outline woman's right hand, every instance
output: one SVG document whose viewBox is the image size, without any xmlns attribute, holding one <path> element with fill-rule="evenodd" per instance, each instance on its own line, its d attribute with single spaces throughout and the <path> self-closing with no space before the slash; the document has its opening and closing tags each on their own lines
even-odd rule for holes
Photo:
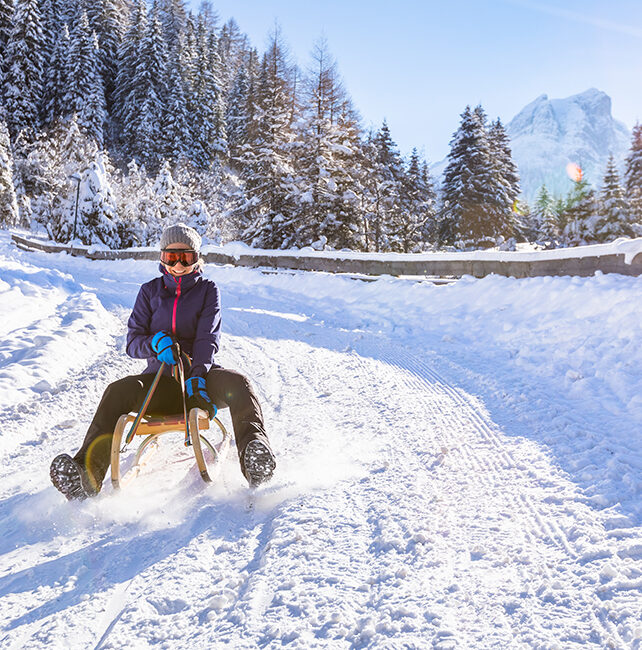
<svg viewBox="0 0 642 650">
<path fill-rule="evenodd" d="M 153 336 L 151 344 L 152 349 L 156 354 L 158 360 L 169 365 L 176 365 L 178 358 L 176 347 L 176 341 L 172 335 L 164 331 L 160 331 Z"/>
</svg>

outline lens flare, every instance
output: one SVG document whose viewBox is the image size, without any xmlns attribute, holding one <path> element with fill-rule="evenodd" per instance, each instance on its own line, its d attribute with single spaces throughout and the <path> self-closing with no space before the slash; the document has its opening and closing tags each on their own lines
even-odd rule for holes
<svg viewBox="0 0 642 650">
<path fill-rule="evenodd" d="M 579 182 L 582 180 L 583 174 L 581 167 L 575 163 L 569 162 L 566 167 L 566 172 L 570 179 L 575 182 Z"/>
</svg>

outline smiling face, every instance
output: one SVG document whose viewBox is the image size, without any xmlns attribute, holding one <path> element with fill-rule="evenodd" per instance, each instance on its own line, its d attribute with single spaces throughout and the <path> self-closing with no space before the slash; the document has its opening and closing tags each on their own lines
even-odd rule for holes
<svg viewBox="0 0 642 650">
<path fill-rule="evenodd" d="M 186 266 L 179 260 L 172 266 L 165 263 L 161 261 L 168 272 L 174 276 L 180 276 L 188 274 L 192 272 L 197 262 L 193 264 Z M 170 251 L 193 250 L 187 244 L 181 243 L 171 243 L 163 250 Z"/>
</svg>

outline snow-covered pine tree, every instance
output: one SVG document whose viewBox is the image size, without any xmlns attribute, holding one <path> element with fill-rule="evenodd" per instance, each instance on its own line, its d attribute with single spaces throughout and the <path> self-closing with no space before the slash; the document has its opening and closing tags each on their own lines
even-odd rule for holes
<svg viewBox="0 0 642 650">
<path fill-rule="evenodd" d="M 164 38 L 169 51 L 174 51 L 179 45 L 186 27 L 188 19 L 187 12 L 183 0 L 156 0 L 159 18 L 162 26 Z"/>
<path fill-rule="evenodd" d="M 208 31 L 212 33 L 217 33 L 219 26 L 219 18 L 218 14 L 214 8 L 211 0 L 201 0 L 199 8 L 199 15 L 202 19 Z"/>
<path fill-rule="evenodd" d="M 65 102 L 70 113 L 75 113 L 79 116 L 83 109 L 86 99 L 90 93 L 93 82 L 98 68 L 98 64 L 92 34 L 90 30 L 86 12 L 82 9 L 74 20 L 70 35 L 70 50 L 67 58 L 68 68 L 67 78 L 68 86 Z"/>
<path fill-rule="evenodd" d="M 451 140 L 447 166 L 444 173 L 440 227 L 440 243 L 452 244 L 458 241 L 475 243 L 484 238 L 489 237 L 495 238 L 499 233 L 494 223 L 495 211 L 492 203 L 496 188 L 491 175 L 493 168 L 483 112 L 480 107 L 473 112 L 468 105 L 461 116 L 461 123 Z"/>
<path fill-rule="evenodd" d="M 0 101 L 2 101 L 3 88 L 4 84 L 4 76 L 6 69 L 7 46 L 12 26 L 14 8 L 14 4 L 13 0 L 0 0 Z"/>
<path fill-rule="evenodd" d="M 534 221 L 537 228 L 537 240 L 543 242 L 549 247 L 554 247 L 559 239 L 560 231 L 558 216 L 555 209 L 554 200 L 550 194 L 545 184 L 540 187 L 535 203 L 533 213 Z"/>
<path fill-rule="evenodd" d="M 123 129 L 123 137 L 127 153 L 151 170 L 156 169 L 161 161 L 164 145 L 160 130 L 165 110 L 165 104 L 167 100 L 167 51 L 158 17 L 152 14 L 149 19 L 141 41 L 133 79 L 133 87 L 126 101 L 123 113 L 126 120 Z"/>
<path fill-rule="evenodd" d="M 128 14 L 129 5 L 127 0 L 94 0 L 90 3 L 85 3 L 90 30 L 96 33 L 98 44 L 98 53 L 99 71 L 101 75 L 107 112 L 111 112 L 113 108 L 114 96 L 118 66 L 118 53 L 125 29 L 125 18 Z"/>
<path fill-rule="evenodd" d="M 303 115 L 297 126 L 298 140 L 295 151 L 299 195 L 296 207 L 297 241 L 298 245 L 329 245 L 335 248 L 347 248 L 358 249 L 363 247 L 358 208 L 358 198 L 354 191 L 354 166 L 358 164 L 360 130 L 356 114 L 339 78 L 335 62 L 329 52 L 326 41 L 322 39 L 315 44 L 312 54 L 312 64 L 307 77 L 304 81 L 303 100 Z"/>
<path fill-rule="evenodd" d="M 69 107 L 65 99 L 69 88 L 69 64 L 68 60 L 70 48 L 70 36 L 67 24 L 63 23 L 59 31 L 55 36 L 55 41 L 49 67 L 49 76 L 45 79 L 43 102 L 43 113 L 45 125 L 50 126 L 57 120 L 69 114 Z"/>
<path fill-rule="evenodd" d="M 414 147 L 402 178 L 402 195 L 401 199 L 402 209 L 407 217 L 401 223 L 402 228 L 400 232 L 403 252 L 419 252 L 429 242 L 435 242 L 436 236 L 435 214 L 436 210 L 436 194 L 428 170 L 427 162 L 421 160 L 418 151 Z"/>
<path fill-rule="evenodd" d="M 598 203 L 599 218 L 595 227 L 595 234 L 598 241 L 603 242 L 608 242 L 620 237 L 630 237 L 634 235 L 630 222 L 627 203 L 613 155 L 611 154 L 608 160 Z"/>
<path fill-rule="evenodd" d="M 118 59 L 117 72 L 113 97 L 114 104 L 112 114 L 119 123 L 122 143 L 126 156 L 129 151 L 130 144 L 127 140 L 124 127 L 128 124 L 133 108 L 141 98 L 135 83 L 135 78 L 144 36 L 147 28 L 147 12 L 144 0 L 132 0 L 132 4 L 128 28 L 125 33 L 118 50 Z"/>
<path fill-rule="evenodd" d="M 239 69 L 234 81 L 228 97 L 225 119 L 228 148 L 230 159 L 233 165 L 240 154 L 242 146 L 247 143 L 248 126 L 250 119 L 249 115 L 250 93 L 250 81 L 246 67 L 243 64 Z"/>
<path fill-rule="evenodd" d="M 633 127 L 631 146 L 626 160 L 625 181 L 626 196 L 629 204 L 629 214 L 631 222 L 637 224 L 642 228 L 642 124 L 638 123 Z"/>
<path fill-rule="evenodd" d="M 565 213 L 566 223 L 564 234 L 568 243 L 575 245 L 590 243 L 596 240 L 595 228 L 597 219 L 597 203 L 594 190 L 583 176 L 575 182 L 567 200 Z"/>
<path fill-rule="evenodd" d="M 44 43 L 40 11 L 37 0 L 16 0 L 16 4 L 12 27 L 6 49 L 5 63 L 6 67 L 3 90 L 4 106 L 6 113 L 7 124 L 12 141 L 16 142 L 18 134 L 22 132 L 25 141 L 33 140 L 40 125 L 39 119 L 42 97 L 43 51 Z"/>
<path fill-rule="evenodd" d="M 370 207 L 367 240 L 367 250 L 379 251 L 403 251 L 402 237 L 404 216 L 402 202 L 403 189 L 402 184 L 404 174 L 403 163 L 396 144 L 392 138 L 386 120 L 372 139 L 369 151 L 372 158 L 370 162 L 371 171 L 367 188 L 370 198 Z"/>
<path fill-rule="evenodd" d="M 154 197 L 157 210 L 157 224 L 159 229 L 156 234 L 159 239 L 163 229 L 168 226 L 185 220 L 186 216 L 186 207 L 191 203 L 191 199 L 185 195 L 184 189 L 179 186 L 174 180 L 172 175 L 170 166 L 168 161 L 163 161 L 152 187 L 152 192 Z M 153 232 L 148 235 L 153 238 Z"/>
<path fill-rule="evenodd" d="M 272 34 L 268 48 L 262 59 L 259 87 L 255 97 L 255 106 L 247 145 L 245 145 L 241 160 L 242 176 L 245 182 L 245 202 L 240 206 L 237 215 L 242 233 L 242 240 L 254 246 L 268 248 L 287 248 L 296 242 L 296 226 L 293 215 L 296 190 L 294 183 L 291 147 L 293 136 L 292 124 L 294 108 L 293 69 L 279 31 L 277 28 Z"/>
<path fill-rule="evenodd" d="M 491 174 L 494 187 L 494 191 L 490 198 L 493 204 L 494 220 L 493 228 L 495 236 L 512 237 L 515 233 L 517 200 L 520 193 L 519 177 L 517 167 L 512 158 L 509 138 L 501 121 L 498 117 L 488 129 L 488 139 L 490 148 L 491 160 L 493 167 Z"/>
<path fill-rule="evenodd" d="M 94 140 L 99 148 L 103 148 L 103 128 L 106 117 L 103 80 L 100 70 L 99 48 L 95 32 L 90 32 L 87 15 L 84 10 L 76 17 L 70 37 L 70 47 L 67 59 L 68 64 L 67 73 L 68 88 L 64 100 L 68 110 L 77 115 L 79 128 L 86 136 Z"/>
<path fill-rule="evenodd" d="M 191 136 L 192 150 L 190 156 L 193 161 L 202 168 L 208 168 L 217 156 L 225 156 L 226 146 L 223 98 L 218 77 L 220 69 L 215 37 L 209 30 L 205 18 L 200 14 L 197 20 L 193 44 L 193 52 L 190 57 L 191 61 L 190 80 L 187 95 L 188 112 L 193 116 L 191 122 Z"/>
<path fill-rule="evenodd" d="M 186 97 L 180 69 L 180 54 L 176 49 L 169 57 L 167 69 L 167 97 L 164 108 L 161 134 L 164 142 L 164 152 L 165 158 L 175 163 L 187 155 L 190 150 L 190 131 Z"/>
<path fill-rule="evenodd" d="M 15 190 L 13 182 L 13 162 L 8 129 L 4 120 L 0 120 L 0 227 L 10 227 L 18 225 L 19 219 L 19 214 Z"/>
<path fill-rule="evenodd" d="M 54 118 L 47 115 L 47 107 L 50 101 L 49 95 L 50 91 L 49 86 L 52 78 L 59 74 L 60 64 L 56 56 L 56 51 L 63 27 L 67 23 L 61 18 L 62 10 L 60 0 L 40 0 L 40 10 L 43 35 L 42 48 L 43 69 L 42 74 L 42 90 L 43 94 L 41 107 L 43 124 L 46 126 L 52 123 Z"/>
<path fill-rule="evenodd" d="M 14 5 L 13 0 L 0 0 L 0 63 L 4 64 L 4 59 L 13 23 Z M 4 66 L 4 65 L 0 66 L 0 71 Z"/>
<path fill-rule="evenodd" d="M 260 70 L 258 55 L 256 50 L 250 50 L 247 54 L 245 60 L 239 67 L 227 97 L 225 119 L 226 132 L 227 140 L 229 161 L 233 169 L 241 169 L 241 157 L 243 149 L 250 141 L 251 127 L 254 121 L 254 112 L 259 84 Z"/>
<path fill-rule="evenodd" d="M 240 29 L 235 20 L 231 17 L 222 27 L 218 36 L 217 50 L 221 64 L 220 82 L 224 95 L 228 96 L 232 88 L 241 66 L 247 65 L 247 58 L 251 49 L 246 35 L 241 33 Z"/>
<path fill-rule="evenodd" d="M 80 184 L 78 208 L 78 221 L 75 235 L 85 244 L 101 244 L 111 248 L 118 248 L 120 244 L 117 225 L 118 217 L 114 197 L 106 174 L 104 161 L 99 153 L 82 174 Z"/>
</svg>

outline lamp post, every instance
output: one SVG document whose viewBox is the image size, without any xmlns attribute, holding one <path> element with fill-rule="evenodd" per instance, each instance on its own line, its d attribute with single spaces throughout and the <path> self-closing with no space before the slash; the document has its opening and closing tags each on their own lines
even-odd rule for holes
<svg viewBox="0 0 642 650">
<path fill-rule="evenodd" d="M 75 181 L 77 184 L 77 189 L 75 203 L 75 210 L 74 223 L 73 227 L 72 242 L 75 238 L 76 234 L 77 221 L 78 211 L 79 193 L 80 183 L 82 179 L 79 173 L 75 173 L 67 177 L 71 180 Z"/>
</svg>

